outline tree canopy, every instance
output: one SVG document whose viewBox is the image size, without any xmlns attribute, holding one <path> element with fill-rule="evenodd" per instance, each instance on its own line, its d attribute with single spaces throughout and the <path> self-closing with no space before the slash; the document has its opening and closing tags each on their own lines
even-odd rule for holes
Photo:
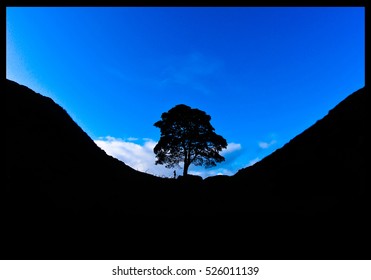
<svg viewBox="0 0 371 280">
<path fill-rule="evenodd" d="M 175 166 L 179 166 L 179 162 L 184 162 L 183 176 L 188 175 L 188 169 L 191 164 L 198 166 L 213 167 L 218 163 L 222 162 L 226 159 L 218 153 L 223 149 L 227 147 L 227 141 L 221 136 L 215 133 L 215 129 L 210 123 L 211 117 L 204 112 L 198 109 L 194 109 L 184 104 L 180 104 L 175 106 L 167 112 L 162 113 L 161 120 L 157 122 L 153 125 L 161 129 L 161 133 L 160 140 L 154 148 L 154 152 L 156 155 L 156 164 L 164 164 L 166 168 L 171 168 Z"/>
</svg>

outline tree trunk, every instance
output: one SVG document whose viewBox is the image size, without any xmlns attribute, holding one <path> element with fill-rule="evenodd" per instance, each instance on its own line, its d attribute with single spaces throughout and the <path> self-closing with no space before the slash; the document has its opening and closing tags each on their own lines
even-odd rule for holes
<svg viewBox="0 0 371 280">
<path fill-rule="evenodd" d="M 184 164 L 183 175 L 184 177 L 187 176 L 188 170 L 188 168 L 190 164 L 189 165 L 188 161 L 185 160 Z"/>
<path fill-rule="evenodd" d="M 183 149 L 185 150 L 184 154 L 185 156 L 184 161 L 183 176 L 183 177 L 187 176 L 188 170 L 188 168 L 190 164 L 189 153 L 187 149 Z"/>
</svg>

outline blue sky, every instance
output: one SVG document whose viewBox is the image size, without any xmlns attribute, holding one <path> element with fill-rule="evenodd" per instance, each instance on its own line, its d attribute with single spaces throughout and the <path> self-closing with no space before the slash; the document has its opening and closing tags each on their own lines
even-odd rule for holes
<svg viewBox="0 0 371 280">
<path fill-rule="evenodd" d="M 323 117 L 338 103 L 351 93 L 363 87 L 365 83 L 365 9 L 361 7 L 291 7 L 188 7 L 52 7 L 6 7 L 6 74 L 8 78 L 51 98 L 65 109 L 83 130 L 104 150 L 136 169 L 159 176 L 172 176 L 173 171 L 155 164 L 153 149 L 160 136 L 160 130 L 153 126 L 162 114 L 178 104 L 184 104 L 204 111 L 210 115 L 215 131 L 228 141 L 228 148 L 222 152 L 227 161 L 211 169 L 190 167 L 190 173 L 205 177 L 218 174 L 232 175 L 240 169 L 260 160 L 271 153 Z"/>
</svg>

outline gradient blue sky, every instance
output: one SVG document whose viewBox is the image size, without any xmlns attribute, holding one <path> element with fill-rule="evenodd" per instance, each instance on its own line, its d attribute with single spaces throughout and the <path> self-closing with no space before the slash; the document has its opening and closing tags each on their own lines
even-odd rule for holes
<svg viewBox="0 0 371 280">
<path fill-rule="evenodd" d="M 217 174 L 231 175 L 265 157 L 313 124 L 348 95 L 365 85 L 365 9 L 361 7 L 276 8 L 228 7 L 113 7 L 26 7 L 6 7 L 6 74 L 8 78 L 51 98 L 65 109 L 77 123 L 103 149 L 136 169 L 160 176 L 171 176 L 173 171 L 154 164 L 153 148 L 160 136 L 160 130 L 152 125 L 160 119 L 161 114 L 178 104 L 185 104 L 211 114 L 211 124 L 229 143 L 228 149 L 222 152 L 227 161 L 211 169 L 190 167 L 190 172 L 204 177 Z"/>
</svg>

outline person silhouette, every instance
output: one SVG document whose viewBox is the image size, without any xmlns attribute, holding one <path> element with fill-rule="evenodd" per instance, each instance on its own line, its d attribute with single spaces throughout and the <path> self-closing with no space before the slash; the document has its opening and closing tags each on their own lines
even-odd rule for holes
<svg viewBox="0 0 371 280">
<path fill-rule="evenodd" d="M 176 171 L 174 170 L 173 174 L 174 172 L 174 179 L 176 179 Z"/>
</svg>

